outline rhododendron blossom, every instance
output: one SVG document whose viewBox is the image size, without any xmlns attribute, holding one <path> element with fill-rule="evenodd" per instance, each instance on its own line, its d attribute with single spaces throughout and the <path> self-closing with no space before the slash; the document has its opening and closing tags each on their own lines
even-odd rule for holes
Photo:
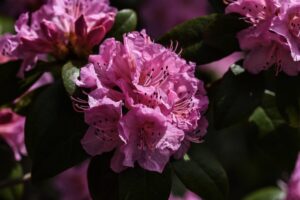
<svg viewBox="0 0 300 200">
<path fill-rule="evenodd" d="M 15 158 L 16 160 L 20 160 L 21 158 L 21 154 L 26 156 L 26 150 L 24 140 L 24 135 L 25 117 L 23 117 L 15 113 L 10 109 L 6 108 L 4 108 L 0 110 L 0 138 L 5 140 L 8 145 L 10 146 L 14 153 Z"/>
<path fill-rule="evenodd" d="M 246 69 L 253 73 L 257 73 L 273 66 L 277 67 L 277 71 L 282 71 L 290 75 L 297 75 L 300 70 L 300 60 L 298 47 L 299 45 L 299 40 L 297 34 L 297 10 L 300 4 L 300 2 L 293 1 L 261 0 L 238 0 L 230 3 L 226 10 L 227 13 L 237 13 L 243 16 L 246 21 L 250 23 L 250 27 L 240 32 L 237 36 L 239 40 L 241 49 L 246 51 L 244 66 Z"/>
<path fill-rule="evenodd" d="M 106 40 L 100 47 L 100 54 L 90 56 L 88 64 L 82 68 L 77 85 L 83 89 L 83 93 L 88 95 L 88 101 L 73 98 L 75 107 L 84 111 L 86 123 L 90 126 L 82 141 L 83 148 L 92 156 L 116 149 L 111 165 L 113 170 L 118 172 L 128 167 L 134 167 L 135 163 L 148 170 L 162 172 L 170 157 L 177 154 L 182 156 L 187 151 L 190 142 L 200 142 L 206 131 L 207 123 L 203 115 L 207 108 L 208 99 L 202 82 L 194 77 L 195 65 L 182 59 L 173 51 L 151 41 L 144 31 L 130 33 L 124 36 L 123 43 L 111 38 Z"/>
<path fill-rule="evenodd" d="M 18 42 L 18 48 L 15 49 L 10 47 L 6 48 L 12 51 L 7 52 L 19 58 L 24 59 L 23 68 L 26 69 L 30 68 L 36 61 L 38 56 L 49 54 L 58 59 L 62 59 L 69 55 L 75 54 L 80 57 L 87 57 L 91 52 L 93 47 L 101 42 L 106 34 L 112 27 L 117 10 L 109 6 L 109 2 L 106 0 L 92 0 L 88 1 L 84 0 L 49 0 L 48 3 L 35 12 L 22 14 L 17 21 L 15 27 L 17 34 L 11 39 Z"/>
</svg>

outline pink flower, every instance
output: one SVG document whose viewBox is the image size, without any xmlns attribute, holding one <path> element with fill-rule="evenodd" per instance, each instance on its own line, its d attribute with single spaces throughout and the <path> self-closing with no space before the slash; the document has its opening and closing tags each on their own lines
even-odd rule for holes
<svg viewBox="0 0 300 200">
<path fill-rule="evenodd" d="M 208 99 L 202 83 L 194 77 L 195 65 L 182 59 L 172 51 L 152 42 L 143 30 L 142 32 L 134 32 L 124 36 L 123 43 L 108 38 L 100 47 L 100 54 L 89 56 L 90 63 L 81 69 L 80 77 L 76 84 L 85 91 L 89 91 L 87 101 L 75 98 L 74 102 L 75 108 L 85 111 L 86 123 L 91 126 L 82 141 L 83 148 L 92 156 L 117 149 L 112 161 L 112 168 L 116 171 L 120 171 L 127 167 L 134 167 L 135 161 L 144 169 L 161 172 L 171 156 L 178 153 L 182 156 L 187 151 L 190 142 L 200 142 L 206 132 L 207 124 L 203 115 L 208 107 Z"/>
<path fill-rule="evenodd" d="M 120 171 L 124 167 L 134 167 L 134 163 L 137 161 L 142 168 L 152 171 L 162 172 L 170 157 L 179 149 L 181 142 L 184 138 L 184 132 L 169 123 L 167 117 L 163 115 L 160 111 L 145 107 L 141 105 L 129 111 L 119 122 L 120 136 L 124 142 L 124 145 L 121 145 L 117 151 L 123 155 L 123 160 L 118 160 L 116 166 L 118 163 L 121 167 L 113 168 L 114 171 Z"/>
<path fill-rule="evenodd" d="M 6 62 L 17 59 L 17 58 L 13 53 L 16 49 L 18 47 L 18 43 L 19 41 L 16 36 L 10 34 L 7 34 L 0 36 L 0 64 L 6 63 Z"/>
<path fill-rule="evenodd" d="M 202 200 L 201 198 L 192 192 L 191 191 L 187 191 L 183 197 L 179 197 L 172 194 L 170 195 L 169 200 Z"/>
<path fill-rule="evenodd" d="M 142 5 L 140 10 L 141 10 L 140 14 L 144 23 L 146 28 L 152 36 L 157 37 L 161 36 L 164 33 L 170 29 L 174 26 L 187 20 L 200 16 L 208 14 L 212 10 L 209 4 L 209 0 L 162 0 L 164 1 L 156 0 L 146 0 Z"/>
<path fill-rule="evenodd" d="M 277 71 L 281 70 L 290 75 L 298 75 L 300 68 L 300 63 L 297 57 L 298 52 L 297 47 L 298 43 L 292 36 L 296 32 L 287 21 L 287 16 L 293 15 L 292 9 L 288 11 L 282 11 L 293 5 L 298 3 L 290 1 L 264 0 L 237 0 L 229 5 L 226 10 L 227 13 L 238 13 L 243 16 L 245 20 L 252 25 L 248 28 L 241 31 L 237 36 L 239 40 L 241 49 L 247 53 L 244 62 L 244 67 L 249 71 L 253 73 L 258 73 L 269 68 L 274 65 L 277 67 Z M 296 22 L 292 20 L 292 25 Z"/>
<path fill-rule="evenodd" d="M 298 156 L 298 159 L 294 170 L 288 183 L 287 188 L 287 192 L 286 199 L 284 200 L 299 200 L 300 198 L 300 153 Z"/>
<path fill-rule="evenodd" d="M 281 12 L 280 12 L 278 16 L 275 17 L 274 23 L 272 27 L 272 30 L 286 39 L 288 45 L 291 51 L 291 54 L 294 61 L 300 61 L 300 52 L 299 48 L 300 38 L 300 2 L 289 0 L 290 1 L 286 1 L 282 2 Z"/>
<path fill-rule="evenodd" d="M 25 117 L 20 116 L 13 112 L 12 113 L 12 109 L 4 108 L 0 110 L 0 138 L 4 139 L 11 148 L 13 150 L 16 161 L 21 159 L 21 154 L 26 156 L 26 150 L 24 142 L 24 135 Z"/>
<path fill-rule="evenodd" d="M 112 27 L 117 10 L 109 6 L 108 0 L 93 0 L 89 1 L 83 0 L 49 0 L 49 2 L 32 14 L 28 13 L 22 14 L 16 23 L 15 28 L 19 42 L 18 49 L 12 52 L 14 55 L 25 60 L 23 64 L 23 69 L 28 70 L 36 61 L 39 56 L 49 54 L 58 59 L 66 58 L 64 56 L 75 54 L 79 57 L 87 57 L 91 52 L 93 47 L 101 42 L 106 34 Z"/>
<path fill-rule="evenodd" d="M 59 192 L 61 196 L 60 199 L 63 200 L 91 200 L 90 193 L 89 195 L 87 176 L 88 162 L 86 162 L 82 164 L 69 169 L 64 172 L 56 177 L 54 180 L 54 186 Z"/>
<path fill-rule="evenodd" d="M 118 133 L 118 122 L 121 118 L 122 110 L 121 102 L 115 102 L 107 98 L 101 105 L 93 107 L 85 112 L 85 119 L 86 123 L 90 125 L 88 130 L 81 142 L 83 146 L 88 153 L 92 155 L 98 155 L 104 152 L 108 152 L 119 146 L 121 144 L 121 140 Z"/>
</svg>

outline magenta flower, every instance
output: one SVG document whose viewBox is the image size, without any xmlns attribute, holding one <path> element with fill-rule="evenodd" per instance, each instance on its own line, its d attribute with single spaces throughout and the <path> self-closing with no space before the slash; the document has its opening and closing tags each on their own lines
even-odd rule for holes
<svg viewBox="0 0 300 200">
<path fill-rule="evenodd" d="M 22 70 L 28 70 L 36 61 L 41 56 L 49 54 L 58 59 L 61 59 L 70 54 L 75 54 L 80 57 L 87 57 L 91 52 L 93 47 L 101 42 L 106 34 L 112 27 L 117 10 L 109 6 L 108 0 L 93 0 L 89 1 L 83 0 L 49 0 L 48 3 L 32 14 L 26 13 L 21 15 L 16 23 L 15 28 L 17 34 L 16 36 L 19 44 L 17 50 L 8 52 L 19 58 L 24 59 L 23 68 Z"/>
<path fill-rule="evenodd" d="M 24 135 L 25 117 L 20 116 L 13 112 L 12 113 L 12 109 L 4 108 L 0 110 L 0 138 L 4 139 L 9 146 L 10 146 L 14 153 L 15 158 L 16 160 L 20 160 L 21 159 L 21 155 L 27 155 L 24 140 Z"/>
<path fill-rule="evenodd" d="M 58 191 L 61 196 L 60 197 L 61 200 L 91 200 L 90 193 L 89 195 L 87 176 L 88 162 L 86 162 L 82 164 L 69 169 L 57 176 L 54 180 L 54 186 Z"/>
<path fill-rule="evenodd" d="M 297 58 L 298 51 L 296 47 L 298 43 L 293 36 L 295 35 L 295 30 L 289 25 L 290 21 L 288 23 L 288 16 L 293 15 L 293 9 L 286 9 L 292 6 L 300 3 L 289 1 L 265 0 L 237 0 L 230 4 L 229 5 L 226 10 L 227 13 L 238 13 L 243 16 L 245 20 L 252 25 L 248 28 L 241 31 L 237 36 L 239 40 L 241 49 L 246 52 L 244 67 L 249 71 L 253 73 L 258 73 L 275 65 L 277 67 L 277 71 L 281 71 L 281 70 L 290 75 L 298 75 L 300 68 L 299 58 Z M 295 23 L 295 21 L 290 23 Z"/>
<path fill-rule="evenodd" d="M 281 12 L 279 12 L 278 16 L 275 17 L 274 23 L 272 27 L 272 30 L 286 39 L 288 45 L 291 51 L 291 54 L 294 61 L 300 61 L 300 51 L 298 45 L 299 47 L 300 37 L 300 2 L 294 1 L 288 0 L 290 1 L 286 1 L 282 2 Z"/>
<path fill-rule="evenodd" d="M 117 151 L 123 155 L 123 160 L 120 160 L 116 163 L 121 166 L 113 169 L 115 171 L 119 171 L 124 167 L 134 167 L 134 163 L 137 161 L 142 168 L 152 171 L 162 172 L 170 157 L 179 149 L 181 142 L 184 138 L 184 132 L 169 123 L 167 117 L 163 115 L 160 111 L 145 107 L 141 105 L 129 111 L 120 121 L 120 136 L 125 144 L 120 146 L 120 147 Z"/>
<path fill-rule="evenodd" d="M 6 34 L 1 36 L 0 37 L 0 64 L 6 63 L 6 62 L 17 59 L 17 58 L 14 54 L 18 46 L 19 42 L 19 41 L 16 36 L 10 34 Z"/>
<path fill-rule="evenodd" d="M 121 117 L 122 110 L 121 102 L 115 102 L 109 99 L 106 99 L 98 106 L 93 107 L 85 112 L 85 120 L 90 126 L 87 132 L 81 142 L 83 146 L 88 153 L 92 155 L 98 155 L 104 152 L 108 152 L 119 146 L 121 144 L 121 140 L 118 133 L 118 122 Z"/>
<path fill-rule="evenodd" d="M 300 198 L 300 153 L 298 156 L 298 160 L 297 160 L 295 168 L 288 183 L 287 188 L 287 192 L 286 199 L 284 200 L 299 200 Z"/>
<path fill-rule="evenodd" d="M 151 41 L 144 31 L 130 33 L 124 36 L 123 44 L 113 39 L 108 39 L 100 46 L 99 55 L 92 55 L 89 59 L 90 63 L 81 69 L 80 77 L 76 84 L 85 91 L 89 91 L 88 98 L 86 102 L 81 99 L 74 99 L 75 108 L 82 109 L 85 113 L 86 123 L 91 126 L 82 140 L 83 148 L 92 156 L 116 149 L 111 165 L 113 169 L 118 172 L 128 167 L 134 167 L 135 163 L 148 170 L 161 172 L 171 156 L 179 154 L 175 157 L 182 157 L 188 149 L 190 142 L 197 142 L 201 141 L 206 131 L 207 123 L 203 115 L 208 105 L 208 99 L 202 82 L 194 77 L 195 65 L 182 59 L 173 51 Z"/>
</svg>

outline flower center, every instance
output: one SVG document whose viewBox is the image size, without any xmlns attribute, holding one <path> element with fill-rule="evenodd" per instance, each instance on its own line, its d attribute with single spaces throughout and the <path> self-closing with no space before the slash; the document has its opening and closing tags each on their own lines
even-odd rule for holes
<svg viewBox="0 0 300 200">
<path fill-rule="evenodd" d="M 155 148 L 156 143 L 158 142 L 162 134 L 162 133 L 154 129 L 154 122 L 147 122 L 149 123 L 145 123 L 143 127 L 140 129 L 138 137 L 139 137 L 139 139 L 137 145 L 138 149 L 143 150 L 154 150 Z"/>
<path fill-rule="evenodd" d="M 262 21 L 266 19 L 268 14 L 266 6 L 264 5 L 259 4 L 251 2 L 247 2 L 249 3 L 245 3 L 245 4 L 242 8 L 243 12 L 247 13 L 246 14 L 247 19 L 248 17 L 249 22 L 253 24 L 257 24 Z"/>
<path fill-rule="evenodd" d="M 165 67 L 158 68 L 160 67 L 150 69 L 148 72 L 145 72 L 141 75 L 140 80 L 140 85 L 142 85 L 146 87 L 151 86 L 158 87 L 163 84 L 165 80 L 169 77 L 168 66 L 165 66 Z"/>
</svg>

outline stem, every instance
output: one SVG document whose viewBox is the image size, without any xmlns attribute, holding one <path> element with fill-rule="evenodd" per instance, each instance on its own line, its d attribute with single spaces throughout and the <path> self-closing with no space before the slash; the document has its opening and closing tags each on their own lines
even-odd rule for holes
<svg viewBox="0 0 300 200">
<path fill-rule="evenodd" d="M 31 178 L 31 173 L 26 173 L 28 174 L 25 174 L 22 178 L 10 180 L 6 180 L 2 182 L 0 182 L 0 189 L 6 188 L 8 187 L 12 187 L 22 183 L 24 183 L 30 180 Z"/>
</svg>

